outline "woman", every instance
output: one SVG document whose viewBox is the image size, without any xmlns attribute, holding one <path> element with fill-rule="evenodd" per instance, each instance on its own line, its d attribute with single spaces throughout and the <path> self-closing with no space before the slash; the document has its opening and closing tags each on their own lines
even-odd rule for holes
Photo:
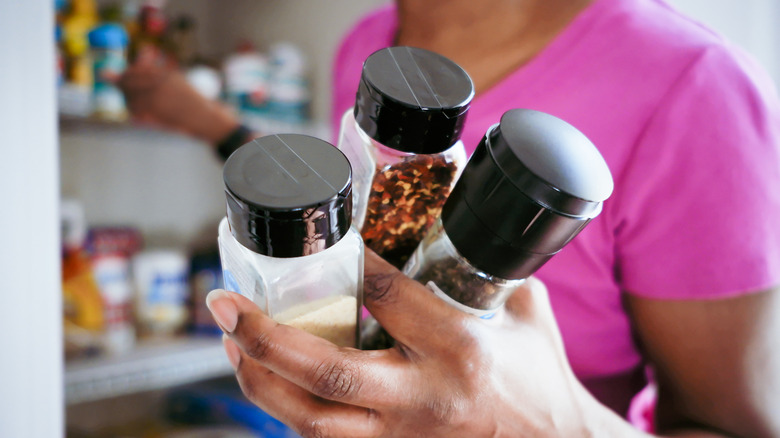
<svg viewBox="0 0 780 438">
<path fill-rule="evenodd" d="M 600 216 L 559 254 L 509 300 L 504 325 L 490 328 L 452 310 L 370 253 L 366 260 L 366 305 L 399 344 L 394 349 L 370 353 L 339 349 L 324 341 L 272 322 L 242 297 L 217 291 L 209 295 L 209 306 L 226 334 L 225 347 L 244 391 L 255 403 L 308 436 L 634 436 L 642 433 L 625 422 L 631 400 L 650 380 L 657 389 L 654 432 L 682 436 L 780 436 L 780 377 L 780 353 L 772 347 L 780 316 L 780 235 L 778 231 L 780 172 L 780 109 L 770 81 L 746 57 L 715 34 L 684 17 L 659 0 L 447 0 L 401 0 L 368 16 L 349 33 L 338 52 L 334 71 L 335 119 L 352 105 L 362 62 L 374 50 L 394 44 L 416 46 L 439 52 L 460 64 L 473 78 L 477 92 L 462 139 L 472 151 L 487 128 L 509 108 L 526 107 L 554 114 L 580 129 L 599 147 L 615 177 L 615 192 Z M 222 139 L 223 152 L 249 135 L 236 130 L 234 121 L 211 133 L 211 141 Z"/>
</svg>

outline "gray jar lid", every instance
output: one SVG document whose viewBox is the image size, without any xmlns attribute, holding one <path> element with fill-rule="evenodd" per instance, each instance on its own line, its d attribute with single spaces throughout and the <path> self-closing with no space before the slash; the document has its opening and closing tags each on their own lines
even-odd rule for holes
<svg viewBox="0 0 780 438">
<path fill-rule="evenodd" d="M 378 50 L 369 56 L 364 63 L 361 78 L 357 92 L 354 112 L 356 121 L 362 130 L 375 140 L 384 145 L 407 153 L 428 154 L 439 153 L 448 149 L 460 138 L 474 91 L 473 81 L 459 65 L 442 55 L 419 48 L 397 46 Z"/>
<path fill-rule="evenodd" d="M 351 224 L 352 201 L 351 190 L 351 166 L 342 152 L 329 143 L 313 137 L 296 134 L 279 134 L 255 139 L 236 150 L 226 161 L 223 172 L 227 205 L 227 215 L 232 235 L 245 247 L 257 253 L 274 257 L 296 257 L 312 254 L 331 247 L 346 234 Z"/>
<path fill-rule="evenodd" d="M 525 192 L 533 198 L 535 193 L 542 197 L 536 199 L 543 202 L 549 198 L 575 198 L 584 202 L 576 203 L 581 209 L 576 208 L 571 201 L 561 203 L 559 213 L 577 216 L 588 215 L 587 204 L 599 203 L 607 199 L 613 191 L 613 180 L 607 164 L 600 152 L 584 134 L 574 127 L 561 119 L 542 112 L 524 109 L 512 109 L 503 115 L 496 135 L 491 139 L 491 151 L 498 166 L 520 187 L 526 187 Z M 544 196 L 544 190 L 532 188 L 529 176 L 539 180 L 532 184 L 543 184 L 561 194 L 558 196 Z"/>
</svg>

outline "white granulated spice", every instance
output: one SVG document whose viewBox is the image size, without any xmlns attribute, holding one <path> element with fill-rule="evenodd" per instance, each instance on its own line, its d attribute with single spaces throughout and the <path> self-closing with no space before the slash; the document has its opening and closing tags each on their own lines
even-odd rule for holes
<svg viewBox="0 0 780 438">
<path fill-rule="evenodd" d="M 354 296 L 338 295 L 295 306 L 274 316 L 275 321 L 295 327 L 328 340 L 340 346 L 355 347 L 357 300 Z"/>
</svg>

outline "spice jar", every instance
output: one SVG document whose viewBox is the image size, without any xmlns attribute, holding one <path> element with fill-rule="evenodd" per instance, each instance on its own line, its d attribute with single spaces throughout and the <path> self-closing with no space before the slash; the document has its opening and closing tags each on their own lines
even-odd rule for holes
<svg viewBox="0 0 780 438">
<path fill-rule="evenodd" d="M 404 273 L 426 285 L 441 298 L 460 309 L 486 319 L 491 318 L 519 285 L 558 252 L 601 212 L 603 203 L 611 194 L 614 185 L 607 164 L 593 144 L 579 131 L 567 123 L 551 115 L 531 110 L 515 109 L 504 113 L 499 124 L 490 128 L 473 155 L 444 207 L 440 218 L 424 239 L 405 267 Z"/>
<path fill-rule="evenodd" d="M 353 165 L 353 218 L 364 239 L 365 244 L 400 269 L 438 216 L 466 160 L 465 148 L 459 138 L 474 91 L 472 81 L 463 69 L 445 57 L 429 51 L 408 47 L 393 47 L 380 50 L 369 56 L 364 63 L 355 106 L 343 116 L 338 145 Z"/>
<path fill-rule="evenodd" d="M 360 235 L 351 225 L 351 166 L 343 154 L 329 143 L 305 135 L 287 134 L 262 137 L 244 145 L 231 155 L 224 165 L 224 180 L 228 214 L 219 225 L 219 245 L 225 288 L 241 294 L 255 302 L 261 309 L 278 322 L 297 327 L 343 346 L 355 347 L 358 343 L 359 313 L 362 303 L 363 267 L 363 245 Z"/>
</svg>

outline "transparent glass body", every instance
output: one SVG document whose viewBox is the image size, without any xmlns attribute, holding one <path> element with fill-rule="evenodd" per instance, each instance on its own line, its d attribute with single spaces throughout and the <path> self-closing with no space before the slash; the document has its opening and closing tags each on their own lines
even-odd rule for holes
<svg viewBox="0 0 780 438">
<path fill-rule="evenodd" d="M 349 110 L 343 115 L 338 147 L 347 157 L 352 165 L 353 223 L 362 234 L 365 244 L 397 267 L 402 267 L 440 213 L 444 203 L 458 179 L 467 160 L 464 145 L 460 140 L 445 151 L 435 154 L 414 154 L 399 151 L 381 144 L 369 137 L 356 123 L 353 111 Z"/>
<path fill-rule="evenodd" d="M 359 347 L 360 311 L 362 304 L 363 270 L 363 242 L 358 232 L 353 228 L 337 243 L 331 247 L 311 255 L 288 258 L 275 258 L 256 253 L 241 245 L 231 234 L 227 218 L 223 218 L 219 226 L 218 238 L 225 288 L 241 294 L 255 302 L 265 313 L 278 322 L 296 327 L 329 340 L 340 346 Z"/>
<path fill-rule="evenodd" d="M 485 319 L 492 318 L 517 287 L 524 283 L 525 279 L 503 279 L 480 270 L 472 265 L 460 255 L 448 237 L 439 218 L 409 260 L 404 269 L 405 274 L 425 285 L 446 302 L 461 310 Z"/>
</svg>

